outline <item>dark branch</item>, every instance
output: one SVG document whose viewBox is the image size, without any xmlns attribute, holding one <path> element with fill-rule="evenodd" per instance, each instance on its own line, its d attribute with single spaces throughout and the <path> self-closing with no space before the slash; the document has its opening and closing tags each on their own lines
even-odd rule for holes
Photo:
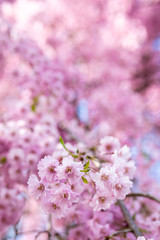
<svg viewBox="0 0 160 240">
<path fill-rule="evenodd" d="M 43 231 L 38 232 L 36 236 L 35 237 L 36 240 L 41 234 L 46 233 L 48 235 L 48 239 L 50 239 L 51 235 L 49 231 L 47 230 Z"/>
<path fill-rule="evenodd" d="M 118 204 L 120 207 L 126 221 L 128 225 L 129 226 L 136 237 L 141 236 L 141 233 L 136 224 L 132 218 L 129 211 L 128 210 L 125 204 L 122 200 L 118 200 L 118 202 L 117 200 Z"/>
<path fill-rule="evenodd" d="M 131 232 L 132 232 L 132 229 L 130 228 L 124 228 L 126 229 L 122 229 L 115 232 L 109 236 L 105 237 L 105 240 L 113 239 L 111 238 L 120 234 Z"/>
<path fill-rule="evenodd" d="M 154 201 L 160 204 L 160 200 L 157 198 L 151 195 L 144 193 L 131 193 L 126 196 L 127 197 L 144 197 Z"/>
</svg>

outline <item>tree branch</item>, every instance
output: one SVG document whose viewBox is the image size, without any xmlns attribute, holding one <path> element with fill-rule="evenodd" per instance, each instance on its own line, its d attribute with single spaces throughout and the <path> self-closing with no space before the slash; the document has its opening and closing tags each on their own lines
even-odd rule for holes
<svg viewBox="0 0 160 240">
<path fill-rule="evenodd" d="M 122 229 L 115 232 L 109 236 L 105 237 L 105 240 L 108 240 L 115 236 L 119 235 L 120 234 L 131 232 L 132 232 L 132 229 L 130 228 L 124 228 L 126 229 Z"/>
<path fill-rule="evenodd" d="M 125 204 L 122 200 L 118 200 L 118 202 L 117 200 L 118 204 L 120 207 L 126 221 L 128 225 L 133 232 L 136 237 L 141 236 L 141 233 L 136 224 L 132 218 L 129 211 L 128 210 Z"/>
<path fill-rule="evenodd" d="M 160 200 L 157 198 L 149 194 L 143 193 L 131 193 L 126 196 L 127 197 L 144 197 L 154 201 L 160 204 Z"/>
<path fill-rule="evenodd" d="M 51 235 L 49 231 L 47 230 L 43 230 L 45 231 L 39 231 L 35 237 L 35 240 L 42 234 L 45 233 L 48 235 L 48 239 L 49 239 Z"/>
</svg>

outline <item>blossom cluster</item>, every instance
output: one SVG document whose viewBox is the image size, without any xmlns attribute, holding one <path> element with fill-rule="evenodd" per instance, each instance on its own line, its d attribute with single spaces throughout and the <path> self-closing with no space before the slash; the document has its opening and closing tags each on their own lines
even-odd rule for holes
<svg viewBox="0 0 160 240">
<path fill-rule="evenodd" d="M 120 210 L 115 203 L 117 199 L 124 199 L 131 189 L 135 168 L 128 146 L 121 147 L 119 141 L 112 137 L 103 137 L 107 135 L 117 136 L 124 144 L 132 145 L 132 150 L 138 149 L 139 155 L 134 156 L 138 166 L 133 186 L 140 191 L 149 192 L 158 197 L 160 190 L 159 186 L 150 175 L 150 167 L 155 164 L 156 168 L 159 161 L 159 145 L 150 147 L 153 140 L 149 140 L 150 146 L 145 153 L 141 143 L 136 147 L 136 138 L 142 139 L 143 134 L 152 129 L 159 130 L 159 98 L 160 94 L 159 79 L 159 53 L 158 49 L 159 33 L 159 16 L 160 6 L 159 1 L 123 0 L 112 1 L 94 0 L 83 0 L 79 1 L 69 0 L 45 0 L 41 1 L 31 0 L 0 0 L 0 147 L 0 238 L 6 238 L 7 227 L 17 223 L 21 216 L 26 216 L 28 209 L 24 209 L 24 193 L 26 194 L 27 179 L 31 175 L 29 182 L 29 189 L 34 198 L 38 200 L 47 214 L 52 213 L 53 229 L 63 237 L 65 232 L 69 240 L 79 239 L 91 240 L 103 239 L 126 227 L 126 223 Z M 145 236 L 159 240 L 160 233 L 159 224 L 159 208 L 155 203 L 135 198 L 131 200 L 127 198 L 125 202 L 133 217 Z M 23 217 L 24 222 L 20 224 L 22 232 L 36 229 L 41 220 L 37 218 L 35 229 L 26 229 L 27 225 Z M 61 145 L 56 147 L 59 134 L 70 144 L 66 144 L 64 149 Z M 135 238 L 131 232 L 126 235 L 131 240 Z M 75 144 L 79 141 L 84 142 L 87 146 Z M 29 222 L 33 215 L 33 212 L 27 215 Z M 24 5 L 25 15 L 21 14 Z M 144 237 L 139 237 L 140 240 L 144 240 Z"/>
<path fill-rule="evenodd" d="M 99 156 L 89 155 L 77 148 L 77 151 L 73 151 L 77 147 L 71 145 L 63 150 L 61 155 L 60 149 L 55 150 L 52 156 L 46 156 L 39 161 L 38 166 L 38 177 L 35 175 L 31 175 L 28 181 L 30 194 L 38 200 L 40 200 L 43 208 L 46 213 L 52 213 L 57 218 L 65 217 L 69 209 L 77 203 L 79 203 L 82 197 L 87 201 L 88 205 L 96 211 L 105 210 L 109 208 L 111 204 L 115 202 L 118 199 L 124 199 L 127 194 L 129 193 L 132 186 L 132 181 L 135 169 L 134 161 L 131 160 L 131 156 L 129 148 L 126 145 L 121 148 L 118 139 L 110 136 L 107 136 L 102 139 L 97 147 L 97 152 Z M 100 156 L 104 154 L 110 156 L 110 160 L 105 161 L 103 160 L 101 164 Z"/>
</svg>

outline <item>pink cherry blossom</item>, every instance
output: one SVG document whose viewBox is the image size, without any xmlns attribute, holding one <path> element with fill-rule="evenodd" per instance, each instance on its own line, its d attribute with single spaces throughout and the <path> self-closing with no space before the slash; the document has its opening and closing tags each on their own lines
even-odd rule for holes
<svg viewBox="0 0 160 240">
<path fill-rule="evenodd" d="M 58 179 L 61 180 L 65 181 L 69 180 L 71 183 L 75 181 L 79 181 L 79 180 L 83 174 L 83 173 L 79 171 L 83 170 L 83 166 L 81 162 L 78 162 L 74 161 L 73 157 L 72 156 L 68 156 L 68 157 L 63 158 L 62 164 L 56 167 L 58 168 L 56 168 Z"/>
<path fill-rule="evenodd" d="M 120 143 L 118 139 L 111 136 L 107 136 L 103 138 L 100 141 L 99 150 L 100 154 L 109 153 L 113 153 L 114 151 L 115 150 L 119 148 L 120 148 Z"/>
<path fill-rule="evenodd" d="M 90 206 L 94 208 L 92 209 L 96 211 L 104 210 L 108 209 L 113 201 L 113 199 L 112 195 L 108 192 L 108 194 L 105 190 L 105 192 L 101 191 L 97 191 L 95 195 L 93 197 L 91 203 L 90 201 Z"/>
<path fill-rule="evenodd" d="M 45 191 L 45 187 L 43 183 L 39 181 L 37 177 L 35 175 L 31 175 L 28 181 L 28 185 L 30 194 L 37 199 L 39 199 L 43 196 Z"/>
<path fill-rule="evenodd" d="M 127 194 L 130 193 L 130 190 L 133 184 L 129 179 L 127 176 L 123 176 L 120 178 L 117 177 L 117 179 L 115 179 L 115 181 L 113 185 L 113 189 L 114 195 L 117 199 L 124 199 Z"/>
<path fill-rule="evenodd" d="M 109 190 L 114 183 L 117 176 L 117 175 L 114 168 L 109 166 L 105 166 L 107 167 L 102 167 L 99 172 L 96 172 L 93 177 L 94 177 L 93 180 L 95 181 L 97 189 L 105 190 L 107 188 L 109 188 Z"/>
<path fill-rule="evenodd" d="M 43 181 L 53 182 L 57 177 L 56 172 L 56 167 L 57 167 L 59 163 L 58 160 L 57 160 L 53 157 L 49 156 L 45 156 L 38 164 L 38 173 L 39 175 Z"/>
</svg>

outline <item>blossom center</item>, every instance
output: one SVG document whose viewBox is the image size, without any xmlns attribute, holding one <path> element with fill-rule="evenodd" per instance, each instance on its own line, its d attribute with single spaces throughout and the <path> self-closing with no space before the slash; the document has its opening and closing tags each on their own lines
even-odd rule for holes
<svg viewBox="0 0 160 240">
<path fill-rule="evenodd" d="M 55 172 L 54 168 L 55 169 L 53 166 L 51 166 L 48 168 L 49 172 L 54 173 Z"/>
<path fill-rule="evenodd" d="M 108 175 L 103 174 L 101 177 L 101 179 L 105 181 L 109 179 Z"/>
<path fill-rule="evenodd" d="M 54 203 L 52 203 L 53 210 L 54 209 L 58 209 L 59 207 Z"/>
<path fill-rule="evenodd" d="M 106 199 L 106 197 L 99 197 L 99 202 L 101 203 L 105 203 Z"/>
<path fill-rule="evenodd" d="M 111 144 L 107 144 L 106 147 L 106 148 L 107 151 L 111 151 L 112 149 L 112 145 Z"/>
<path fill-rule="evenodd" d="M 63 196 L 64 198 L 68 198 L 68 193 L 64 193 Z"/>
<path fill-rule="evenodd" d="M 44 185 L 42 184 L 40 184 L 38 188 L 39 189 L 37 190 L 44 191 Z"/>
<path fill-rule="evenodd" d="M 72 172 L 72 168 L 71 167 L 67 167 L 65 171 L 65 173 L 71 173 Z"/>
<path fill-rule="evenodd" d="M 122 190 L 122 186 L 118 184 L 116 184 L 115 188 L 118 190 Z"/>
<path fill-rule="evenodd" d="M 19 156 L 15 155 L 14 158 L 15 161 L 19 161 L 20 160 Z"/>
</svg>

